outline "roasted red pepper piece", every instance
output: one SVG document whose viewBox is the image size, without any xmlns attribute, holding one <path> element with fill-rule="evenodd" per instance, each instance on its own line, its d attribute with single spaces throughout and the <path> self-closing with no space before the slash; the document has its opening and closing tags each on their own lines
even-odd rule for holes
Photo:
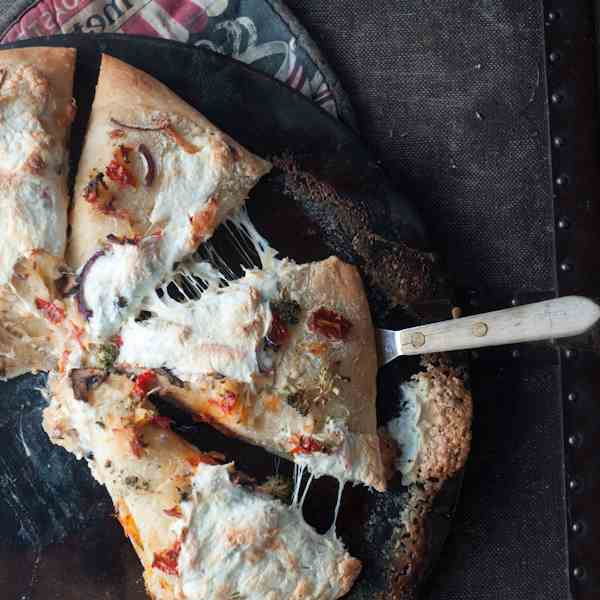
<svg viewBox="0 0 600 600">
<path fill-rule="evenodd" d="M 138 375 L 136 378 L 134 387 L 133 391 L 136 396 L 142 397 L 147 395 L 150 391 L 158 386 L 158 379 L 155 373 L 151 370 L 146 370 Z"/>
<path fill-rule="evenodd" d="M 291 442 L 295 444 L 291 451 L 292 454 L 307 454 L 315 452 L 320 452 L 323 450 L 323 446 L 320 442 L 309 436 L 299 435 L 291 437 Z"/>
<path fill-rule="evenodd" d="M 51 302 L 45 300 L 40 298 L 35 298 L 35 304 L 36 308 L 41 311 L 45 318 L 54 324 L 58 324 L 62 323 L 65 317 L 65 311 Z"/>
<path fill-rule="evenodd" d="M 172 548 L 159 553 L 155 553 L 152 565 L 153 568 L 157 568 L 170 575 L 178 575 L 178 560 L 181 548 L 181 542 L 177 541 Z"/>
<path fill-rule="evenodd" d="M 169 417 L 157 415 L 154 415 L 151 420 L 150 423 L 157 426 L 162 429 L 168 429 L 171 427 L 172 421 Z"/>
<path fill-rule="evenodd" d="M 177 518 L 181 518 L 182 516 L 182 512 L 179 506 L 175 506 L 169 509 L 165 509 L 163 512 L 167 515 L 171 517 Z"/>
<path fill-rule="evenodd" d="M 272 311 L 272 319 L 271 326 L 267 335 L 267 341 L 270 345 L 278 347 L 282 345 L 287 340 L 289 333 L 287 326 L 280 316 L 276 311 Z"/>
<path fill-rule="evenodd" d="M 350 322 L 337 312 L 321 307 L 310 315 L 308 323 L 308 327 L 310 331 L 318 333 L 332 340 L 341 340 L 345 339 L 352 325 Z"/>
<path fill-rule="evenodd" d="M 134 176 L 126 165 L 129 163 L 129 153 L 132 149 L 126 146 L 121 145 L 114 153 L 114 157 L 106 168 L 105 172 L 107 177 L 112 180 L 123 186 L 129 185 L 136 188 L 136 181 Z"/>
<path fill-rule="evenodd" d="M 226 414 L 231 414 L 236 407 L 237 403 L 237 397 L 234 393 L 230 391 L 226 391 L 225 393 L 217 398 L 213 399 L 214 398 L 209 399 L 209 404 L 217 406 Z"/>
</svg>

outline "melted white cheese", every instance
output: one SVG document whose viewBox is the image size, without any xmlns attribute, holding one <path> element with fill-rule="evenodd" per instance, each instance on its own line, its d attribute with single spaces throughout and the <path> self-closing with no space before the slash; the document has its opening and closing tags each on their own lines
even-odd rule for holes
<svg viewBox="0 0 600 600">
<path fill-rule="evenodd" d="M 135 292 L 128 297 L 127 290 L 112 290 L 117 294 L 132 299 L 128 311 L 115 311 L 113 304 L 117 297 L 102 293 L 102 301 L 108 304 L 103 308 L 95 306 L 91 333 L 97 338 L 115 334 L 124 318 L 130 315 L 136 315 L 143 299 L 152 296 L 156 287 L 173 275 L 174 264 L 188 256 L 203 239 L 194 239 L 193 218 L 206 210 L 211 211 L 210 202 L 215 197 L 216 211 L 214 219 L 208 218 L 207 229 L 203 234 L 206 239 L 212 235 L 211 227 L 219 223 L 233 207 L 227 205 L 227 201 L 237 201 L 235 195 L 218 197 L 216 193 L 223 177 L 223 173 L 217 158 L 217 151 L 207 135 L 192 123 L 184 119 L 171 116 L 172 123 L 185 140 L 198 148 L 198 152 L 191 153 L 186 151 L 165 133 L 127 131 L 126 145 L 135 147 L 141 142 L 148 147 L 156 166 L 156 178 L 151 187 L 155 192 L 148 231 L 160 230 L 161 236 L 156 243 L 156 256 L 145 256 L 146 265 L 139 259 L 121 267 L 114 264 L 122 281 L 129 284 L 135 283 Z M 144 206 L 147 189 L 140 184 L 137 189 L 127 188 L 126 205 L 132 207 Z M 162 117 L 160 113 L 140 114 L 138 122 L 143 125 L 152 125 L 154 119 Z M 109 120 L 105 125 L 105 136 L 115 127 Z M 138 171 L 141 166 L 137 157 L 132 164 L 133 171 Z M 123 270 L 128 266 L 137 270 L 128 274 Z M 137 175 L 141 181 L 142 177 L 141 170 Z"/>
<path fill-rule="evenodd" d="M 235 598 L 238 593 L 247 600 L 325 600 L 337 598 L 346 591 L 340 584 L 340 577 L 357 567 L 335 536 L 321 536 L 304 521 L 300 511 L 264 495 L 247 491 L 242 486 L 231 484 L 229 473 L 231 466 L 214 466 L 200 465 L 193 480 L 191 501 L 182 503 L 183 518 L 174 528 L 183 539 L 178 565 L 183 596 L 187 600 L 210 600 L 220 598 Z"/>
<path fill-rule="evenodd" d="M 271 314 L 268 302 L 254 287 L 239 284 L 205 292 L 199 300 L 181 305 L 171 301 L 169 309 L 161 308 L 166 314 L 161 318 L 154 318 L 140 322 L 129 320 L 121 331 L 122 344 L 118 361 L 132 365 L 138 365 L 150 368 L 167 367 L 180 377 L 192 381 L 197 377 L 216 372 L 238 380 L 250 383 L 253 375 L 259 372 L 257 351 L 270 326 Z"/>
<path fill-rule="evenodd" d="M 243 278 L 224 287 L 218 287 L 216 281 L 222 281 L 221 277 L 211 269 L 201 269 L 210 284 L 198 300 L 182 303 L 177 302 L 164 295 L 162 299 L 154 296 L 143 305 L 155 316 L 145 321 L 137 322 L 130 318 L 121 329 L 122 346 L 117 360 L 122 363 L 150 368 L 167 367 L 181 378 L 192 382 L 206 374 L 216 372 L 243 382 L 252 383 L 254 377 L 260 373 L 259 359 L 264 338 L 269 330 L 272 318 L 270 302 L 279 292 L 280 272 L 296 266 L 286 261 L 275 261 L 275 270 L 265 271 L 249 270 Z"/>
<path fill-rule="evenodd" d="M 406 485 L 414 481 L 416 477 L 419 451 L 423 444 L 427 430 L 423 426 L 423 407 L 428 401 L 428 387 L 427 380 L 422 378 L 404 383 L 400 388 L 402 409 L 401 414 L 387 424 L 388 433 L 394 439 L 400 450 L 396 461 L 396 468 L 402 475 L 402 481 Z"/>
<path fill-rule="evenodd" d="M 3 242 L 0 257 L 0 285 L 6 284 L 12 277 L 14 268 L 18 260 L 29 256 L 33 250 L 42 250 L 56 256 L 62 256 L 65 250 L 67 221 L 66 217 L 67 205 L 66 193 L 62 179 L 58 174 L 65 161 L 65 153 L 62 145 L 55 142 L 45 130 L 41 120 L 47 110 L 48 83 L 31 65 L 9 70 L 0 89 L 0 222 L 3 228 Z M 40 165 L 40 175 L 28 172 L 27 162 L 35 156 Z"/>
<path fill-rule="evenodd" d="M 54 256 L 63 256 L 66 243 L 66 202 L 61 184 L 55 176 L 43 178 L 30 175 L 13 175 L 11 186 L 3 186 L 0 195 L 0 223 L 2 223 L 4 240 L 0 254 L 0 285 L 9 282 L 13 274 L 14 266 L 20 258 L 28 256 L 35 250 L 43 250 Z"/>
<path fill-rule="evenodd" d="M 152 239 L 137 245 L 127 244 L 114 244 L 106 250 L 105 254 L 96 259 L 89 269 L 82 283 L 83 295 L 88 309 L 92 311 L 89 327 L 92 338 L 104 338 L 116 333 L 127 315 L 136 314 L 141 302 L 153 288 L 157 272 L 155 250 L 152 246 Z"/>
</svg>

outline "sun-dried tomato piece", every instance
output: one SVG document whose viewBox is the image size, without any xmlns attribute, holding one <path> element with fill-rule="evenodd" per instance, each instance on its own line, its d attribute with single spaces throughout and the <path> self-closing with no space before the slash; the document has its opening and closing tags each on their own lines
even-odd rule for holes
<svg viewBox="0 0 600 600">
<path fill-rule="evenodd" d="M 134 387 L 133 392 L 136 396 L 142 397 L 147 395 L 150 391 L 158 386 L 158 379 L 155 373 L 151 370 L 146 370 L 138 375 L 136 378 Z"/>
<path fill-rule="evenodd" d="M 307 454 L 317 452 L 321 452 L 323 449 L 323 445 L 317 440 L 309 436 L 299 435 L 294 435 L 290 440 L 294 446 L 291 451 L 292 454 Z"/>
<path fill-rule="evenodd" d="M 182 516 L 182 512 L 179 506 L 175 506 L 169 509 L 165 509 L 163 512 L 167 515 L 171 517 L 177 518 L 181 518 Z"/>
<path fill-rule="evenodd" d="M 155 553 L 152 567 L 161 570 L 170 575 L 178 575 L 178 561 L 181 548 L 181 541 L 177 541 L 172 548 L 159 553 Z"/>
<path fill-rule="evenodd" d="M 238 400 L 236 394 L 230 391 L 225 391 L 223 394 L 216 398 L 209 399 L 208 403 L 219 407 L 225 414 L 231 414 L 235 409 L 237 405 Z"/>
<path fill-rule="evenodd" d="M 150 423 L 162 429 L 170 429 L 171 425 L 173 421 L 169 417 L 160 415 L 155 415 L 151 418 Z"/>
<path fill-rule="evenodd" d="M 350 322 L 337 312 L 322 307 L 311 314 L 308 323 L 308 327 L 310 331 L 318 333 L 332 340 L 341 340 L 345 339 L 352 325 Z"/>
<path fill-rule="evenodd" d="M 141 432 L 134 430 L 131 437 L 130 442 L 130 447 L 133 453 L 137 458 L 141 458 L 144 452 L 146 445 L 143 440 Z"/>
<path fill-rule="evenodd" d="M 272 310 L 272 317 L 271 326 L 267 334 L 266 339 L 268 345 L 274 347 L 278 348 L 286 341 L 289 336 L 289 330 L 285 323 L 280 316 L 278 312 Z"/>
<path fill-rule="evenodd" d="M 49 321 L 54 324 L 59 324 L 63 322 L 65 317 L 65 311 L 61 307 L 57 306 L 53 303 L 48 301 L 41 298 L 35 298 L 35 304 L 36 308 L 41 311 L 44 317 Z"/>
<path fill-rule="evenodd" d="M 129 146 L 120 145 L 115 151 L 113 155 L 114 157 L 108 165 L 105 171 L 107 177 L 124 187 L 128 185 L 136 188 L 136 180 L 134 175 L 129 169 L 127 165 L 130 164 L 129 155 L 132 150 Z"/>
</svg>

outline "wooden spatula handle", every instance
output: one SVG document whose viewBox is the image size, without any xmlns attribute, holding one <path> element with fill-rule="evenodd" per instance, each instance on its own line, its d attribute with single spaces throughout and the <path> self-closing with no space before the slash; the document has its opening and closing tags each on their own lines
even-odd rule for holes
<svg viewBox="0 0 600 600">
<path fill-rule="evenodd" d="M 600 307 L 590 299 L 578 296 L 568 296 L 560 298 L 481 314 L 407 329 L 398 332 L 400 355 L 408 355 L 476 348 L 557 338 L 578 335 L 589 329 L 600 317 Z"/>
</svg>

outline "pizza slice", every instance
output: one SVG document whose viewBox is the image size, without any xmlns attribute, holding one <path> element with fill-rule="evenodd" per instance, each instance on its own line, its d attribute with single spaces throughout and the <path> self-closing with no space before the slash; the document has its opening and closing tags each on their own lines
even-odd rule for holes
<svg viewBox="0 0 600 600">
<path fill-rule="evenodd" d="M 256 444 L 305 466 L 316 476 L 331 475 L 342 481 L 362 482 L 381 491 L 386 489 L 376 425 L 376 352 L 369 308 L 358 270 L 333 256 L 321 262 L 298 265 L 290 261 L 273 259 L 267 269 L 250 271 L 242 278 L 222 287 L 214 284 L 196 300 L 185 303 L 177 302 L 166 295 L 155 297 L 144 307 L 154 316 L 142 321 L 130 319 L 123 326 L 115 353 L 116 363 L 122 366 L 153 369 L 146 374 L 151 385 L 158 387 L 164 395 L 192 412 L 197 418 L 208 422 L 225 432 Z"/>
<path fill-rule="evenodd" d="M 106 339 L 117 333 L 123 319 L 136 314 L 140 303 L 172 270 L 174 264 L 193 252 L 201 242 L 207 240 L 222 221 L 241 206 L 258 179 L 270 169 L 269 163 L 253 155 L 213 125 L 202 115 L 149 75 L 108 55 L 103 55 L 99 77 L 75 185 L 74 205 L 70 217 L 72 229 L 68 251 L 68 263 L 78 274 L 81 287 L 77 294 L 78 307 L 93 340 Z"/>
<path fill-rule="evenodd" d="M 67 146 L 69 127 L 75 115 L 72 90 L 76 51 L 70 48 L 37 47 L 0 50 L 0 219 L 3 229 L 3 241 L 0 256 L 0 378 L 12 377 L 33 370 L 50 368 L 58 362 L 49 342 L 57 323 L 65 316 L 60 297 L 66 239 L 68 198 L 66 179 L 68 171 Z"/>
<path fill-rule="evenodd" d="M 158 415 L 148 396 L 150 392 L 143 377 L 130 374 L 86 369 L 73 371 L 66 377 L 50 377 L 51 402 L 44 415 L 44 426 L 52 440 L 80 457 L 85 457 L 96 479 L 106 487 L 112 498 L 120 521 L 142 563 L 147 591 L 156 600 L 279 599 L 332 600 L 346 594 L 360 572 L 360 562 L 349 555 L 340 540 L 331 534 L 320 535 L 303 520 L 301 511 L 269 496 L 230 464 L 221 464 L 214 455 L 203 453 L 183 440 L 171 430 L 168 420 Z"/>
</svg>

